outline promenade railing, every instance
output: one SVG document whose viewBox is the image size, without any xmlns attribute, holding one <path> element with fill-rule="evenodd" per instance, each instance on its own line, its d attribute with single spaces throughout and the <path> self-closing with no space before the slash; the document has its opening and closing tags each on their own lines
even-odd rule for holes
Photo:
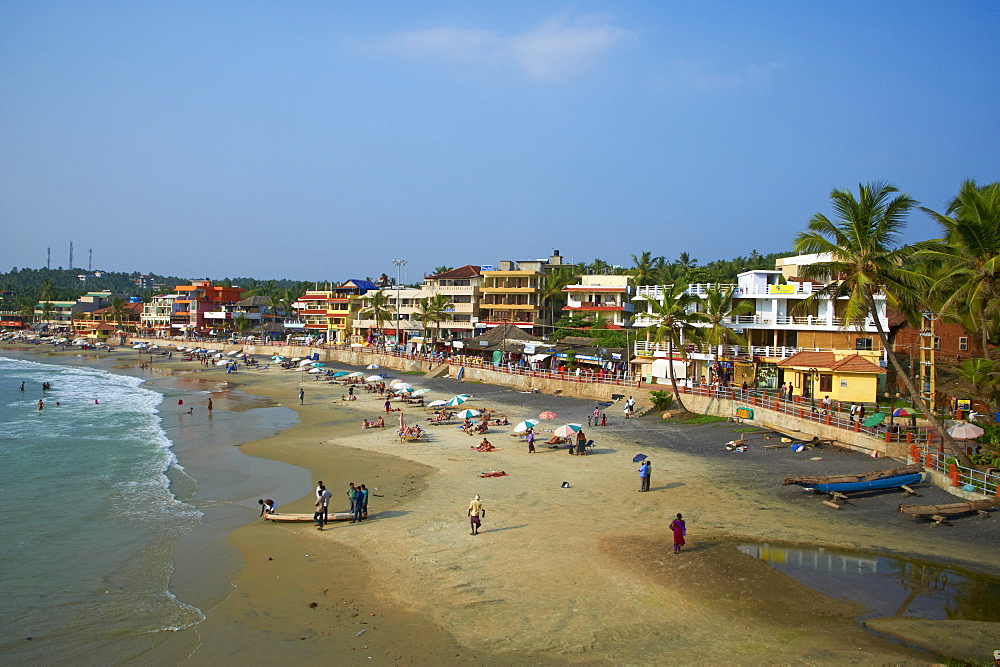
<svg viewBox="0 0 1000 667">
<path fill-rule="evenodd" d="M 929 444 L 921 446 L 915 444 L 911 446 L 910 459 L 912 463 L 922 463 L 925 468 L 940 473 L 949 479 L 950 486 L 958 488 L 971 487 L 976 491 L 991 496 L 1000 496 L 1000 469 L 995 467 L 971 468 L 960 463 L 957 458 L 948 455 L 940 445 Z"/>
<path fill-rule="evenodd" d="M 849 412 L 841 411 L 832 406 L 829 410 L 824 409 L 820 403 L 813 403 L 810 399 L 796 396 L 790 400 L 767 391 L 728 386 L 693 386 L 679 385 L 680 392 L 687 394 L 746 402 L 748 407 L 759 407 L 795 417 L 795 418 L 857 433 L 863 433 L 887 443 L 911 443 L 922 444 L 933 442 L 937 433 L 926 427 L 910 426 L 883 423 L 872 427 L 863 426 L 863 419 L 852 418 Z"/>
<path fill-rule="evenodd" d="M 575 383 L 612 385 L 624 388 L 638 388 L 641 384 L 641 379 L 637 377 L 627 377 L 619 373 L 585 371 L 581 369 L 581 372 L 540 369 L 519 365 L 493 362 L 482 358 L 462 355 L 439 356 L 429 353 L 407 353 L 385 348 L 332 343 L 315 343 L 311 345 L 294 345 L 317 350 L 335 350 L 375 354 L 402 359 L 426 361 L 436 365 L 450 365 L 487 370 L 498 373 Z M 291 345 L 284 341 L 251 340 L 233 343 L 234 346 L 247 344 L 258 346 L 285 347 Z M 201 340 L 196 337 L 179 337 L 157 338 L 157 340 L 171 340 L 195 343 L 200 342 L 222 342 Z"/>
</svg>

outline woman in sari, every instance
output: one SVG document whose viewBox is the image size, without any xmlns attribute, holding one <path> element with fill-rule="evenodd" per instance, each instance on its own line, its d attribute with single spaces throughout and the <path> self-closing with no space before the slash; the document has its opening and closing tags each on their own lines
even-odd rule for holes
<svg viewBox="0 0 1000 667">
<path fill-rule="evenodd" d="M 672 522 L 669 527 L 673 534 L 674 553 L 678 553 L 685 544 L 686 524 L 682 518 L 682 514 L 678 513 Z"/>
</svg>

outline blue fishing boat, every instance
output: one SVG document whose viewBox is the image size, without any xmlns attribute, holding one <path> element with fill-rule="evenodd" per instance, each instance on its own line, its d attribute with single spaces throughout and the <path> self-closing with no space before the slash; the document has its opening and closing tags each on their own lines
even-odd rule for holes
<svg viewBox="0 0 1000 667">
<path fill-rule="evenodd" d="M 916 484 L 922 480 L 922 474 L 916 472 L 915 474 L 901 475 L 868 481 L 849 482 L 818 484 L 812 487 L 819 491 L 828 493 L 835 492 L 846 493 L 870 490 L 898 488 L 904 485 Z"/>
</svg>

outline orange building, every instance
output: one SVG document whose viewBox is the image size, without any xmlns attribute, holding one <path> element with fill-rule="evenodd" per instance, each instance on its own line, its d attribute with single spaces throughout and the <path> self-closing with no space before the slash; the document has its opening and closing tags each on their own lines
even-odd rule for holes
<svg viewBox="0 0 1000 667">
<path fill-rule="evenodd" d="M 216 286 L 209 280 L 197 280 L 186 286 L 176 286 L 175 291 L 178 296 L 174 301 L 174 308 L 171 314 L 171 327 L 194 331 L 203 331 L 217 324 L 223 324 L 227 314 L 220 307 L 224 305 L 234 304 L 242 299 L 244 288 Z"/>
</svg>

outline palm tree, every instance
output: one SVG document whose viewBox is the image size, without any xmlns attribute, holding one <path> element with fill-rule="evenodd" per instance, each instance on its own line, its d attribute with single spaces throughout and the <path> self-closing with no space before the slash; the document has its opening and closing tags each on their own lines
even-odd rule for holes
<svg viewBox="0 0 1000 667">
<path fill-rule="evenodd" d="M 931 245 L 926 242 L 910 245 L 900 245 L 906 215 L 918 202 L 888 183 L 878 182 L 859 185 L 857 198 L 850 191 L 834 189 L 830 196 L 834 210 L 840 219 L 834 221 L 818 212 L 808 222 L 808 231 L 798 234 L 793 247 L 799 253 L 825 253 L 832 258 L 828 261 L 814 263 L 803 268 L 804 276 L 812 278 L 837 278 L 805 301 L 814 300 L 827 296 L 846 299 L 844 315 L 845 326 L 855 323 L 862 325 L 868 317 L 873 320 L 887 358 L 904 384 L 914 405 L 924 405 L 923 398 L 910 377 L 904 370 L 890 343 L 875 298 L 884 295 L 887 307 L 899 308 L 905 313 L 915 299 L 914 295 L 927 290 L 926 279 L 919 273 L 907 268 L 908 261 L 918 253 L 927 250 Z M 926 409 L 927 417 L 961 459 L 967 461 L 966 453 L 954 443 L 931 410 Z"/>
<path fill-rule="evenodd" d="M 431 275 L 437 275 L 448 272 L 453 270 L 454 267 L 444 266 L 440 266 L 433 269 Z"/>
<path fill-rule="evenodd" d="M 732 328 L 725 325 L 727 319 L 741 316 L 753 310 L 753 303 L 749 301 L 735 301 L 735 287 L 722 288 L 717 285 L 713 285 L 706 291 L 701 303 L 701 310 L 706 325 L 702 331 L 705 342 L 712 347 L 715 358 L 716 376 L 720 377 L 719 369 L 720 359 L 724 346 L 728 344 L 746 345 L 745 337 L 735 332 Z"/>
<path fill-rule="evenodd" d="M 704 315 L 692 311 L 696 298 L 687 292 L 688 284 L 680 282 L 665 286 L 663 290 L 662 301 L 647 300 L 647 314 L 654 322 L 645 328 L 658 342 L 665 341 L 668 346 L 668 370 L 675 398 L 682 410 L 686 410 L 680 397 L 673 362 L 673 350 L 679 349 L 683 359 L 687 360 L 687 354 L 682 344 L 686 336 L 690 336 L 695 333 L 695 323 L 704 322 Z"/>
<path fill-rule="evenodd" d="M 34 321 L 35 317 L 35 312 L 38 302 L 36 299 L 26 296 L 20 296 L 17 302 L 17 310 L 23 321 L 27 323 Z"/>
<path fill-rule="evenodd" d="M 635 285 L 640 286 L 654 284 L 656 271 L 663 265 L 664 259 L 662 256 L 653 257 L 651 252 L 647 251 L 638 256 L 630 255 L 635 265 L 635 267 L 629 271 L 635 278 Z"/>
<path fill-rule="evenodd" d="M 374 319 L 376 323 L 376 328 L 381 331 L 385 322 L 391 319 L 394 313 L 390 305 L 390 299 L 386 292 L 381 290 L 371 292 L 363 298 L 365 306 L 359 312 L 360 316 L 367 319 Z"/>
<path fill-rule="evenodd" d="M 556 314 L 557 305 L 562 303 L 565 298 L 564 289 L 569 285 L 573 284 L 578 274 L 576 265 L 558 269 L 546 275 L 544 286 L 540 293 L 540 305 L 549 304 L 549 323 L 553 325 L 557 319 Z"/>
<path fill-rule="evenodd" d="M 426 329 L 428 324 L 436 324 L 435 336 L 432 341 L 432 345 L 436 345 L 440 332 L 440 322 L 452 320 L 452 312 L 454 308 L 454 304 L 450 301 L 446 295 L 438 294 L 431 297 L 424 297 L 420 299 L 416 319 L 422 323 Z"/>
<path fill-rule="evenodd" d="M 957 375 L 972 385 L 977 397 L 986 402 L 991 411 L 995 411 L 1000 397 L 1000 373 L 996 362 L 987 359 L 973 358 L 965 361 L 956 368 Z"/>
<path fill-rule="evenodd" d="M 975 330 L 980 337 L 982 353 L 986 360 L 990 358 L 989 341 L 998 327 L 996 311 L 1000 295 L 1000 182 L 980 187 L 972 180 L 967 180 L 962 186 L 957 197 L 951 202 L 945 216 L 923 207 L 942 226 L 947 243 L 927 253 L 943 262 L 944 276 L 933 286 L 932 293 L 940 298 L 940 311 L 946 316 L 957 313 L 968 314 L 975 324 Z"/>
</svg>

